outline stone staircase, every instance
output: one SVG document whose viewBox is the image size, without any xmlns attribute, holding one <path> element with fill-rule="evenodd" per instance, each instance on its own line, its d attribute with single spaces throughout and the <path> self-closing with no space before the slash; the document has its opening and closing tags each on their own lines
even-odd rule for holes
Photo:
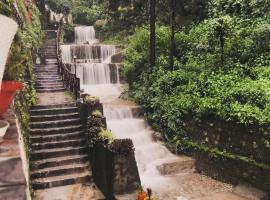
<svg viewBox="0 0 270 200">
<path fill-rule="evenodd" d="M 36 70 L 36 88 L 37 92 L 41 93 L 52 92 L 61 92 L 65 91 L 65 90 L 61 77 L 58 73 L 57 56 L 56 35 L 57 34 L 53 31 L 49 31 L 45 37 L 45 41 L 41 48 L 39 52 L 45 59 L 45 64 L 39 65 L 37 65 Z"/>
<path fill-rule="evenodd" d="M 47 33 L 44 44 L 39 52 L 45 56 L 45 62 L 41 65 L 37 65 L 36 70 L 37 77 L 36 86 L 38 97 L 41 93 L 48 94 L 53 93 L 56 95 L 60 95 L 58 104 L 37 105 L 32 107 L 30 111 L 31 154 L 30 161 L 30 178 L 33 189 L 37 190 L 75 184 L 82 183 L 93 183 L 91 171 L 86 147 L 84 130 L 80 121 L 78 109 L 74 102 L 68 103 L 61 102 L 61 95 L 66 95 L 65 90 L 61 76 L 59 76 L 56 55 L 56 34 L 53 30 Z"/>
</svg>

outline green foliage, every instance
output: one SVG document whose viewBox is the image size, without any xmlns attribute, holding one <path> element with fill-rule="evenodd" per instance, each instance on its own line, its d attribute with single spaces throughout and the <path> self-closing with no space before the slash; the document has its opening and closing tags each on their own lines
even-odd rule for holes
<svg viewBox="0 0 270 200">
<path fill-rule="evenodd" d="M 31 106 L 35 104 L 37 100 L 36 93 L 34 86 L 35 81 L 34 68 L 34 61 L 36 57 L 36 51 L 39 47 L 43 37 L 43 33 L 41 29 L 40 18 L 40 13 L 34 4 L 29 4 L 28 9 L 32 15 L 32 20 L 30 20 L 23 0 L 17 0 L 18 7 L 22 22 L 22 27 L 19 28 L 11 47 L 6 65 L 4 76 L 4 80 L 16 80 L 24 83 L 24 90 L 19 92 L 15 97 L 14 102 L 15 109 L 19 122 L 25 149 L 28 162 L 30 159 L 31 146 L 30 143 L 30 129 L 29 124 L 30 120 L 29 111 Z M 5 0 L 0 2 L 0 13 L 12 18 L 16 19 L 12 6 L 13 0 Z M 31 196 L 33 195 L 33 191 L 30 185 Z"/>
<path fill-rule="evenodd" d="M 64 24 L 63 31 L 64 34 L 63 35 L 63 43 L 73 43 L 75 41 L 75 37 L 74 26 L 72 25 L 66 24 L 65 26 Z"/>
<path fill-rule="evenodd" d="M 74 22 L 74 23 L 78 24 L 89 25 L 94 25 L 95 23 L 98 19 L 102 19 L 104 16 L 104 15 L 103 11 L 101 7 L 97 5 L 94 5 L 90 7 L 87 7 L 82 4 L 83 5 L 74 6 L 72 11 Z"/>
<path fill-rule="evenodd" d="M 207 155 L 213 158 L 219 158 L 225 160 L 235 160 L 240 161 L 246 163 L 250 165 L 256 166 L 262 169 L 266 169 L 268 170 L 270 169 L 270 165 L 268 164 L 257 162 L 253 159 L 249 157 L 242 156 L 237 154 L 231 153 L 224 151 L 220 151 L 219 149 L 215 148 L 209 148 L 208 146 L 191 141 L 187 139 L 183 139 L 176 137 L 171 141 L 176 147 L 175 151 L 182 152 L 188 152 L 186 153 L 193 152 L 200 152 L 207 153 Z"/>
<path fill-rule="evenodd" d="M 103 138 L 101 137 L 100 133 L 104 128 L 105 130 L 105 126 L 102 120 L 102 116 L 96 115 L 95 116 L 95 112 L 89 116 L 87 123 L 87 138 L 88 144 L 91 148 L 92 147 L 97 143 L 103 142 Z"/>
<path fill-rule="evenodd" d="M 106 141 L 106 143 L 110 144 L 114 139 L 111 131 L 107 129 L 101 129 L 100 133 L 99 131 L 99 136 L 101 137 L 102 141 Z"/>
<path fill-rule="evenodd" d="M 45 2 L 54 12 L 59 13 L 67 14 L 70 13 L 72 6 L 72 1 L 68 0 L 45 0 Z"/>
<path fill-rule="evenodd" d="M 174 70 L 169 70 L 169 53 L 170 33 L 167 27 L 157 26 L 157 63 L 155 68 L 150 69 L 148 64 L 149 50 L 149 31 L 147 27 L 138 28 L 130 38 L 125 57 L 125 61 L 122 71 L 130 84 L 130 93 L 134 100 L 145 107 L 146 117 L 151 124 L 153 128 L 163 133 L 169 144 L 178 151 L 184 152 L 194 146 L 187 144 L 184 140 L 190 141 L 190 137 L 185 127 L 188 118 L 198 122 L 204 119 L 214 119 L 246 127 L 270 127 L 270 92 L 269 88 L 270 84 L 270 42 L 270 26 L 269 9 L 260 4 L 264 1 L 229 1 L 213 0 L 209 8 L 210 16 L 206 19 L 185 27 L 176 33 L 175 38 L 176 53 Z M 239 160 L 248 160 L 247 162 L 263 166 L 250 158 L 243 158 L 236 155 L 226 154 L 225 157 L 233 157 Z M 210 147 L 206 152 L 220 156 L 225 154 L 216 151 L 212 152 Z M 235 10 L 238 2 L 242 5 L 240 11 Z M 224 42 L 224 47 L 222 50 L 221 35 Z M 265 146 L 269 145 L 269 141 L 265 141 Z M 252 10 L 248 13 L 249 6 Z"/>
<path fill-rule="evenodd" d="M 89 105 L 93 105 L 94 104 L 98 101 L 99 101 L 99 98 L 94 96 L 87 95 L 87 97 L 86 95 L 83 99 L 83 102 Z"/>
<path fill-rule="evenodd" d="M 113 152 L 117 154 L 124 155 L 124 156 L 128 156 L 132 154 L 134 154 L 135 149 L 133 143 L 131 139 L 116 139 L 109 145 L 109 149 Z"/>
<path fill-rule="evenodd" d="M 232 0 L 210 0 L 209 3 L 209 9 L 210 13 L 214 16 L 225 14 L 235 15 L 245 17 L 261 17 L 266 15 L 264 14 L 269 14 L 270 2 L 266 0 L 267 1 L 249 0 L 236 0 L 238 1 Z"/>
</svg>

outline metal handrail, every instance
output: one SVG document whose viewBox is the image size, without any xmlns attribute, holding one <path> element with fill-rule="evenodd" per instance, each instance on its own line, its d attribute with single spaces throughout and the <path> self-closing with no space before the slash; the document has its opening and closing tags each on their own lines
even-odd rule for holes
<svg viewBox="0 0 270 200">
<path fill-rule="evenodd" d="M 62 31 L 62 25 L 60 22 L 57 32 L 57 55 L 58 67 L 58 71 L 61 75 L 64 82 L 65 88 L 71 91 L 78 100 L 80 97 L 80 78 L 76 77 L 76 75 L 71 72 L 68 68 L 69 65 L 68 64 L 64 64 L 62 61 L 61 53 L 60 42 Z"/>
</svg>

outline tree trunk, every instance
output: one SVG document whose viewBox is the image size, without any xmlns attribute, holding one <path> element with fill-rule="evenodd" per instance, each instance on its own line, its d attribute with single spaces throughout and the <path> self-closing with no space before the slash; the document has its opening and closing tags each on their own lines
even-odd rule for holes
<svg viewBox="0 0 270 200">
<path fill-rule="evenodd" d="M 176 0 L 170 0 L 171 2 L 171 20 L 170 18 L 171 26 L 171 30 L 170 47 L 170 58 L 169 63 L 171 71 L 172 70 L 174 70 L 174 64 L 175 48 L 175 21 L 176 5 Z"/>
<path fill-rule="evenodd" d="M 155 67 L 156 61 L 156 0 L 150 0 L 150 67 L 153 68 Z"/>
</svg>

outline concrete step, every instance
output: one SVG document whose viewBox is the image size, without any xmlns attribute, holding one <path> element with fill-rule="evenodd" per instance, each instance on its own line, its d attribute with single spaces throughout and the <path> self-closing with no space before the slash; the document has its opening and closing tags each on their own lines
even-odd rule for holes
<svg viewBox="0 0 270 200">
<path fill-rule="evenodd" d="M 55 68 L 55 69 L 48 71 L 50 70 L 46 70 L 42 69 L 38 71 L 39 70 L 34 71 L 36 72 L 36 76 L 40 76 L 45 75 L 47 76 L 51 74 L 51 76 L 54 76 L 59 75 L 57 76 L 61 75 L 58 73 L 58 68 Z"/>
<path fill-rule="evenodd" d="M 45 105 L 41 105 L 39 104 L 31 107 L 31 110 L 46 109 L 62 108 L 71 107 L 76 107 L 76 103 L 67 103 L 63 104 L 59 104 Z"/>
<path fill-rule="evenodd" d="M 92 177 L 90 173 L 86 170 L 84 173 L 70 174 L 72 175 L 57 176 L 46 178 L 34 179 L 36 180 L 31 181 L 33 189 L 37 190 L 39 189 L 43 189 L 57 187 L 68 185 L 72 185 L 74 184 L 91 182 L 92 181 Z"/>
<path fill-rule="evenodd" d="M 37 89 L 48 89 L 63 88 L 64 86 L 64 84 L 59 82 L 60 83 L 50 84 L 42 84 L 36 85 L 35 89 L 36 88 Z"/>
<path fill-rule="evenodd" d="M 36 68 L 56 68 L 59 66 L 56 64 L 38 64 L 37 63 Z"/>
<path fill-rule="evenodd" d="M 45 59 L 57 59 L 57 56 L 55 55 L 45 55 L 45 57 L 44 55 Z M 55 61 L 55 63 L 56 63 L 56 62 Z"/>
<path fill-rule="evenodd" d="M 59 82 L 63 82 L 62 78 L 58 78 L 60 79 L 36 79 L 36 83 L 52 83 Z"/>
<path fill-rule="evenodd" d="M 31 148 L 32 146 L 32 150 L 36 151 L 37 150 L 43 150 L 50 149 L 61 148 L 72 147 L 76 147 L 85 146 L 86 144 L 86 140 L 84 139 L 73 139 L 75 140 L 70 140 L 60 141 L 52 142 L 44 143 L 46 142 L 38 143 L 32 143 Z"/>
<path fill-rule="evenodd" d="M 38 79 L 56 79 L 60 78 L 60 75 L 58 74 L 51 75 L 47 74 L 37 74 L 36 77 Z"/>
<path fill-rule="evenodd" d="M 46 64 L 57 64 L 58 63 L 57 59 L 47 59 L 46 57 Z"/>
<path fill-rule="evenodd" d="M 75 132 L 82 131 L 82 126 L 80 125 L 73 125 L 75 126 L 70 126 L 59 128 L 49 128 L 43 129 L 45 128 L 37 129 L 30 129 L 31 133 L 34 137 L 35 134 L 35 136 L 40 135 L 38 136 L 46 135 L 50 135 L 61 134 Z"/>
<path fill-rule="evenodd" d="M 185 156 L 178 156 L 173 159 L 171 158 L 166 158 L 162 160 L 162 164 L 161 164 L 157 166 L 157 170 L 163 175 L 170 175 L 182 173 L 193 173 L 195 170 L 195 161 L 193 158 Z"/>
<path fill-rule="evenodd" d="M 31 172 L 30 178 L 31 180 L 35 179 L 51 177 L 56 176 L 69 175 L 78 173 L 82 173 L 90 168 L 89 163 L 75 163 L 67 165 L 53 167 L 42 169 L 35 170 Z"/>
<path fill-rule="evenodd" d="M 32 143 L 40 143 L 45 142 L 43 143 L 50 142 L 54 142 L 58 141 L 69 140 L 76 139 L 85 138 L 85 135 L 83 131 L 75 131 L 73 132 L 68 132 L 64 134 L 60 134 L 42 135 L 34 135 L 30 137 Z"/>
<path fill-rule="evenodd" d="M 85 154 L 87 153 L 87 149 L 86 146 L 81 146 L 83 147 L 70 147 L 58 148 L 42 150 L 32 151 L 31 154 L 31 161 L 41 160 L 50 158 L 54 158 L 66 156 L 73 155 L 80 155 Z"/>
<path fill-rule="evenodd" d="M 59 148 L 72 147 L 76 147 L 85 146 L 86 144 L 86 140 L 84 139 L 76 139 L 74 140 L 70 140 L 60 141 L 44 143 L 45 142 L 39 143 L 32 143 L 31 148 L 32 146 L 32 150 L 41 150 L 50 149 Z"/>
<path fill-rule="evenodd" d="M 53 93 L 64 92 L 67 90 L 64 88 L 57 88 L 55 89 L 38 89 L 36 90 L 38 94 L 39 93 Z"/>
<path fill-rule="evenodd" d="M 65 165 L 74 164 L 74 163 L 77 164 L 84 163 L 88 162 L 89 159 L 87 154 L 83 155 L 81 155 L 67 156 L 55 158 L 40 160 L 42 161 L 37 161 L 33 162 L 31 166 L 31 170 L 43 169 L 45 168 L 61 166 Z"/>
<path fill-rule="evenodd" d="M 38 73 L 58 73 L 58 67 L 39 67 L 35 69 L 35 72 Z"/>
<path fill-rule="evenodd" d="M 55 47 L 51 48 L 41 48 L 39 51 L 39 53 L 49 53 L 53 52 L 56 53 L 57 52 L 57 48 Z"/>
<path fill-rule="evenodd" d="M 31 122 L 30 124 L 30 128 L 33 129 L 37 129 L 46 128 L 51 127 L 49 128 L 54 128 L 59 127 L 57 128 L 63 127 L 76 125 L 80 125 L 81 123 L 80 119 L 78 118 L 72 118 L 74 119 L 69 119 L 57 120 L 51 121 L 35 122 Z"/>
<path fill-rule="evenodd" d="M 80 117 L 79 113 L 75 112 L 73 113 L 64 114 L 52 115 L 45 115 L 31 116 L 30 119 L 31 122 L 41 122 L 57 120 L 63 120 L 78 118 Z"/>
<path fill-rule="evenodd" d="M 68 106 L 70 107 L 56 107 L 46 108 L 42 108 L 36 109 L 34 106 L 34 108 L 30 110 L 30 114 L 33 116 L 38 115 L 51 115 L 62 114 L 66 114 L 71 113 L 78 112 L 78 108 L 74 106 L 74 107 L 72 106 Z"/>
<path fill-rule="evenodd" d="M 56 84 L 63 83 L 62 79 L 57 79 L 59 80 L 36 80 L 36 84 L 38 85 L 39 84 L 48 84 L 46 85 L 51 84 Z"/>
<path fill-rule="evenodd" d="M 41 69 L 42 70 L 38 70 L 34 71 L 36 72 L 36 75 L 59 75 L 58 70 L 58 69 L 51 70 L 47 70 Z"/>
<path fill-rule="evenodd" d="M 37 76 L 36 81 L 59 81 L 63 79 L 59 76 L 57 77 L 38 77 Z"/>
</svg>

